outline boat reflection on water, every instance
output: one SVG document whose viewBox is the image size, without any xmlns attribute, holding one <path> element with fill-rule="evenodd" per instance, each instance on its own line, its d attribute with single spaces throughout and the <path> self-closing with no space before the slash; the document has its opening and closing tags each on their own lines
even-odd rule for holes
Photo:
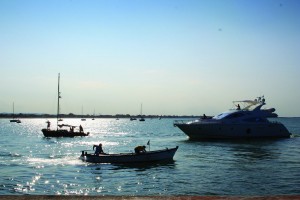
<svg viewBox="0 0 300 200">
<path fill-rule="evenodd" d="M 114 166 L 116 166 L 115 170 L 130 169 L 136 169 L 136 171 L 144 171 L 148 169 L 155 168 L 170 168 L 170 169 L 175 167 L 175 161 L 173 160 L 169 160 L 167 161 L 163 161 L 155 163 L 134 163 L 136 164 L 130 163 L 115 163 Z"/>
<path fill-rule="evenodd" d="M 270 160 L 274 159 L 278 159 L 279 153 L 275 150 L 272 148 L 273 144 L 279 139 L 270 140 L 264 139 L 266 140 L 257 140 L 233 142 L 231 144 L 231 150 L 233 154 L 237 159 L 241 159 L 251 161 L 266 160 L 266 159 Z"/>
<path fill-rule="evenodd" d="M 174 169 L 176 166 L 176 161 L 172 160 L 168 160 L 170 161 L 165 161 L 153 163 L 114 163 L 110 164 L 106 163 L 107 164 L 92 163 L 88 163 L 86 166 L 92 170 L 92 173 L 98 174 L 105 170 L 111 170 L 116 171 L 121 170 L 121 171 L 125 170 L 125 173 L 127 169 L 128 170 L 132 171 L 133 170 L 139 172 L 144 171 L 155 168 L 162 169 Z"/>
</svg>

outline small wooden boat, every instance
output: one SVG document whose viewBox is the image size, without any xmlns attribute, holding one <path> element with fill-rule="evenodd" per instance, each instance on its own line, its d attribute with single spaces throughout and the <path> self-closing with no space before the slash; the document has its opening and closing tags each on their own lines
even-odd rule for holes
<svg viewBox="0 0 300 200">
<path fill-rule="evenodd" d="M 144 153 L 130 153 L 110 154 L 103 154 L 97 155 L 89 153 L 88 154 L 86 150 L 83 150 L 80 158 L 84 161 L 86 162 L 97 163 L 144 163 L 155 162 L 168 161 L 173 160 L 173 158 L 178 148 L 178 146 L 174 147 L 176 148 L 168 148 L 161 150 L 152 151 L 148 151 Z"/>
</svg>

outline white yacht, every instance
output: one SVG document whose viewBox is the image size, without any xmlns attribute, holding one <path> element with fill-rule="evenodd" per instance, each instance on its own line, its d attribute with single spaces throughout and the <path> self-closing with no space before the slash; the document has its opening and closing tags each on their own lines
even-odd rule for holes
<svg viewBox="0 0 300 200">
<path fill-rule="evenodd" d="M 206 117 L 205 115 L 200 119 L 193 121 L 186 122 L 182 120 L 178 120 L 174 121 L 174 125 L 183 131 L 192 140 L 209 139 L 242 138 L 283 138 L 290 137 L 291 133 L 287 129 L 282 123 L 269 121 L 267 118 L 275 117 L 279 116 L 275 112 L 275 108 L 265 109 L 261 108 L 266 104 L 263 96 L 254 100 L 234 101 L 235 108 L 219 114 L 213 117 Z"/>
</svg>

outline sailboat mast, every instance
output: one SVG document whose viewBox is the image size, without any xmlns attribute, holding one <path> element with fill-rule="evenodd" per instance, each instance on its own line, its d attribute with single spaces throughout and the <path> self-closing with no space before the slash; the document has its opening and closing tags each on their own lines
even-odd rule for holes
<svg viewBox="0 0 300 200">
<path fill-rule="evenodd" d="M 13 120 L 14 118 L 14 101 L 13 103 Z"/>
<path fill-rule="evenodd" d="M 60 101 L 59 101 L 61 97 L 60 96 L 60 72 L 58 75 L 58 96 L 57 111 L 57 129 L 58 131 L 58 126 L 59 112 L 60 109 L 59 108 L 60 104 L 59 106 Z"/>
</svg>

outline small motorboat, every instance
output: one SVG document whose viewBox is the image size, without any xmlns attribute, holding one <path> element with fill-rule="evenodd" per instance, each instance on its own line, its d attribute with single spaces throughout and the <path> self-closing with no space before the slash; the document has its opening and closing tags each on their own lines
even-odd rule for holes
<svg viewBox="0 0 300 200">
<path fill-rule="evenodd" d="M 174 147 L 176 148 L 168 148 L 160 150 L 150 151 L 149 151 L 142 153 L 129 153 L 109 154 L 101 154 L 97 155 L 93 153 L 88 153 L 87 150 L 83 150 L 81 155 L 80 157 L 83 161 L 93 163 L 142 163 L 157 162 L 168 161 L 173 160 L 173 158 L 178 148 L 178 146 Z"/>
</svg>

